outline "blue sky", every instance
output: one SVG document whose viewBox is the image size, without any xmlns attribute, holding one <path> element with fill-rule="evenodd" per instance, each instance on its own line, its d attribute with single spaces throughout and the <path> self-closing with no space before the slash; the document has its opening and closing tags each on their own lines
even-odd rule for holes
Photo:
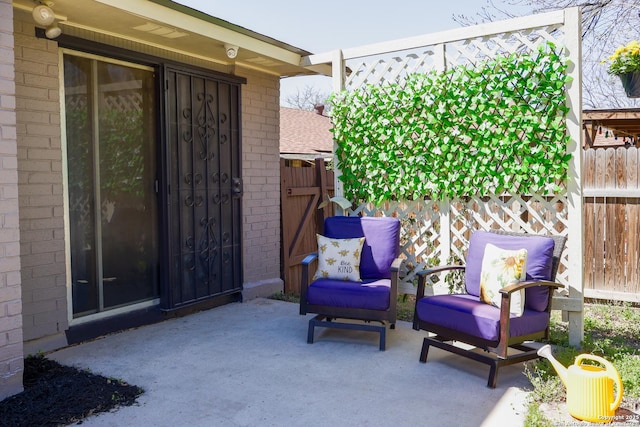
<svg viewBox="0 0 640 427">
<path fill-rule="evenodd" d="M 313 53 L 322 53 L 341 48 L 347 48 L 446 30 L 459 27 L 453 19 L 453 14 L 475 15 L 486 2 L 482 0 L 370 0 L 366 1 L 350 0 L 233 0 L 173 0 L 177 2 Z M 282 95 L 286 96 L 307 85 L 317 87 L 320 91 L 328 93 L 332 88 L 328 78 L 316 77 L 312 78 L 289 78 L 282 81 Z"/>
</svg>

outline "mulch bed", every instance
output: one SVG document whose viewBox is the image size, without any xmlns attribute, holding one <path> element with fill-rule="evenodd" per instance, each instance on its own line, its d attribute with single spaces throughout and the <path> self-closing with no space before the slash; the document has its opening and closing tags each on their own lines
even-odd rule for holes
<svg viewBox="0 0 640 427">
<path fill-rule="evenodd" d="M 139 387 L 128 384 L 124 381 L 93 374 L 87 371 L 65 366 L 41 356 L 33 356 L 25 359 L 23 383 L 24 391 L 0 402 L 0 426 L 56 426 L 76 423 L 93 414 L 109 411 L 120 406 L 129 406 L 135 403 L 138 396 L 145 391 Z"/>
</svg>

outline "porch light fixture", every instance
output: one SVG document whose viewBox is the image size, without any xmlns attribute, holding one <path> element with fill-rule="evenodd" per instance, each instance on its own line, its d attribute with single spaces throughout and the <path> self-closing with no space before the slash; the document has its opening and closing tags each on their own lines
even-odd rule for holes
<svg viewBox="0 0 640 427">
<path fill-rule="evenodd" d="M 37 24 L 45 27 L 51 25 L 55 19 L 55 15 L 52 9 L 46 4 L 41 3 L 34 8 L 32 12 L 33 19 Z"/>
<path fill-rule="evenodd" d="M 54 23 L 50 25 L 45 29 L 45 36 L 50 39 L 53 39 L 61 35 L 62 31 L 60 27 L 56 24 L 58 23 Z"/>
<path fill-rule="evenodd" d="M 62 31 L 55 21 L 55 14 L 51 7 L 54 3 L 50 1 L 43 1 L 37 0 L 39 4 L 35 6 L 32 12 L 33 19 L 38 25 L 46 27 L 45 30 L 45 36 L 50 39 L 54 39 L 60 35 Z"/>
</svg>

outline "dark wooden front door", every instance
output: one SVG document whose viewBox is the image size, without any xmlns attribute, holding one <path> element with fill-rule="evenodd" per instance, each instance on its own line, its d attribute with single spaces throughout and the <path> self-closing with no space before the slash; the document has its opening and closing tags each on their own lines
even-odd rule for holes
<svg viewBox="0 0 640 427">
<path fill-rule="evenodd" d="M 242 286 L 241 241 L 241 187 L 240 84 L 168 68 L 165 71 L 166 106 L 165 111 L 168 141 L 167 162 L 168 168 L 167 195 L 168 214 L 166 223 L 168 238 L 168 278 L 161 302 L 164 309 L 172 309 L 218 296 L 239 292 Z"/>
</svg>

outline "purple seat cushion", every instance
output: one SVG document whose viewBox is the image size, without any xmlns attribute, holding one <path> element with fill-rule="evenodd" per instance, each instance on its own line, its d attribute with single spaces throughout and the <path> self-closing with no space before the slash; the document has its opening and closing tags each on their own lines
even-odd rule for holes
<svg viewBox="0 0 640 427">
<path fill-rule="evenodd" d="M 439 295 L 422 298 L 417 303 L 417 313 L 419 318 L 424 321 L 442 326 L 493 342 L 499 341 L 500 310 L 494 306 L 481 302 L 476 296 L 466 295 Z M 526 309 L 521 317 L 510 316 L 510 336 L 513 337 L 526 335 L 544 330 L 549 322 L 549 312 Z"/>
<path fill-rule="evenodd" d="M 368 279 L 361 282 L 355 282 L 327 279 L 318 279 L 310 284 L 307 293 L 307 300 L 309 304 L 346 308 L 356 308 L 378 310 L 384 310 L 389 309 L 391 280 L 387 279 L 374 280 Z"/>
<path fill-rule="evenodd" d="M 465 277 L 467 294 L 479 296 L 480 278 L 484 253 L 486 244 L 490 243 L 502 249 L 515 250 L 523 248 L 527 249 L 527 280 L 551 280 L 553 254 L 555 243 L 552 238 L 541 236 L 511 236 L 482 231 L 476 231 L 471 235 L 466 261 Z M 525 289 L 525 308 L 541 311 L 545 311 L 548 301 L 548 288 L 538 287 Z"/>
<path fill-rule="evenodd" d="M 391 278 L 390 268 L 393 261 L 399 254 L 400 221 L 396 218 L 390 217 L 360 217 L 334 216 L 325 219 L 324 230 L 324 236 L 332 238 L 344 238 L 365 237 L 360 264 L 360 275 L 363 280 L 385 278 Z"/>
</svg>

